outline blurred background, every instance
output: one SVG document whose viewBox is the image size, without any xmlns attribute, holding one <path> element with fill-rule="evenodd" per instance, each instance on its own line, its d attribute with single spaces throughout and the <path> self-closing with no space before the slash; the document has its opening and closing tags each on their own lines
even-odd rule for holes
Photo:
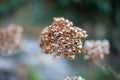
<svg viewBox="0 0 120 80">
<path fill-rule="evenodd" d="M 41 30 L 45 27 L 51 24 L 53 20 L 53 17 L 63 17 L 73 21 L 74 25 L 79 27 L 82 28 L 87 31 L 88 36 L 86 40 L 96 39 L 108 39 L 110 42 L 110 54 L 105 56 L 105 61 L 117 72 L 117 76 L 120 76 L 120 0 L 0 0 L 0 27 L 5 27 L 9 25 L 10 24 L 16 24 L 21 25 L 24 29 L 24 34 L 23 32 L 24 39 L 22 47 L 12 55 L 8 56 L 1 56 L 0 59 L 0 80 L 62 80 L 67 76 L 79 76 L 79 75 L 83 77 L 87 80 L 110 80 L 104 73 L 104 72 L 90 61 L 89 60 L 85 60 L 82 54 L 78 54 L 74 61 L 70 61 L 61 57 L 59 59 L 53 60 L 51 55 L 46 55 L 42 53 L 39 47 L 38 41 Z"/>
</svg>

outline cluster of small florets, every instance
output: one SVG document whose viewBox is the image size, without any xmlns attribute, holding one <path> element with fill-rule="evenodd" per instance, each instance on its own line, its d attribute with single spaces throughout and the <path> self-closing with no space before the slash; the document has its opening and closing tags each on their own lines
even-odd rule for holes
<svg viewBox="0 0 120 80">
<path fill-rule="evenodd" d="M 54 18 L 54 19 L 53 23 L 49 26 L 43 29 L 40 36 L 40 46 L 42 49 L 44 53 L 49 54 L 55 53 L 54 58 L 58 57 L 62 54 L 69 59 L 72 60 L 74 59 L 76 53 L 80 53 L 81 52 L 82 44 L 81 40 L 82 38 L 86 38 L 87 34 L 86 35 L 86 31 L 84 31 L 84 30 L 77 27 L 73 27 L 73 23 L 67 19 L 65 19 L 61 17 L 59 18 Z"/>
<path fill-rule="evenodd" d="M 64 80 L 86 80 L 84 78 L 80 76 L 76 77 L 71 77 L 67 76 Z"/>
<path fill-rule="evenodd" d="M 109 46 L 110 48 L 109 41 L 107 40 L 99 40 L 93 41 L 95 40 L 87 41 L 89 40 L 85 41 L 84 49 L 83 50 L 85 54 L 85 59 L 97 60 L 105 58 L 104 57 L 104 55 L 109 53 Z"/>
<path fill-rule="evenodd" d="M 20 48 L 20 47 L 22 40 L 22 36 L 23 28 L 21 26 L 12 24 L 10 25 L 6 28 L 1 28 L 0 31 L 0 53 L 9 53 L 10 51 L 14 51 L 16 49 Z"/>
</svg>

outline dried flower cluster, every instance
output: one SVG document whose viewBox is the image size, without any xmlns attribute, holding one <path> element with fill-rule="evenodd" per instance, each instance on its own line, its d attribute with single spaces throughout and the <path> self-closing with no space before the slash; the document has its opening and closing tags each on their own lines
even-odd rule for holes
<svg viewBox="0 0 120 80">
<path fill-rule="evenodd" d="M 76 77 L 71 77 L 67 76 L 64 80 L 86 80 L 84 78 L 80 76 Z"/>
<path fill-rule="evenodd" d="M 21 44 L 22 40 L 22 36 L 23 28 L 21 26 L 12 24 L 10 25 L 6 28 L 1 28 L 0 31 L 0 53 L 9 53 L 7 52 L 12 51 L 19 48 Z"/>
<path fill-rule="evenodd" d="M 107 40 L 95 40 L 97 41 L 92 40 L 90 41 L 85 41 L 84 49 L 83 50 L 85 54 L 85 59 L 97 60 L 102 59 L 104 58 L 104 54 L 108 54 L 109 53 L 109 49 L 110 45 L 109 47 L 109 41 Z"/>
<path fill-rule="evenodd" d="M 45 53 L 48 54 L 57 53 L 54 56 L 54 58 L 58 57 L 62 54 L 69 59 L 72 60 L 74 59 L 75 55 L 78 51 L 79 54 L 81 52 L 82 44 L 81 40 L 82 38 L 86 38 L 87 34 L 86 35 L 86 31 L 84 31 L 84 30 L 77 27 L 73 27 L 73 23 L 67 19 L 65 19 L 61 17 L 59 18 L 54 18 L 54 19 L 53 23 L 49 26 L 43 29 L 42 33 L 41 31 L 40 40 L 40 46 Z"/>
</svg>

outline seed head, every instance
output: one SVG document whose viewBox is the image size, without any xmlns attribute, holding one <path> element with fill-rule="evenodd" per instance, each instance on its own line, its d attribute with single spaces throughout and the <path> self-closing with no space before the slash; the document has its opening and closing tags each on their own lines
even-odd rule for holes
<svg viewBox="0 0 120 80">
<path fill-rule="evenodd" d="M 64 80 L 86 80 L 84 78 L 80 76 L 76 77 L 71 77 L 67 76 Z"/>
<path fill-rule="evenodd" d="M 62 53 L 64 56 L 65 57 L 66 57 L 70 59 L 71 60 L 73 60 L 75 58 L 75 54 L 78 52 L 79 53 L 81 52 L 82 44 L 81 40 L 82 38 L 86 38 L 87 34 L 86 35 L 86 31 L 84 31 L 84 30 L 77 27 L 73 27 L 73 23 L 67 19 L 62 18 L 64 17 L 60 17 L 58 18 L 54 18 L 54 19 L 53 23 L 49 26 L 45 27 L 42 31 L 39 39 L 40 44 L 40 48 L 41 47 L 43 52 L 47 54 L 50 54 L 55 53 L 54 58 L 59 57 Z"/>
<path fill-rule="evenodd" d="M 110 48 L 109 41 L 107 40 L 99 40 L 93 41 L 95 40 L 87 41 L 89 40 L 85 41 L 85 44 L 83 50 L 85 54 L 85 59 L 97 60 L 105 58 L 104 57 L 104 55 L 109 53 L 109 46 Z"/>
<path fill-rule="evenodd" d="M 0 31 L 0 53 L 8 53 L 9 51 L 13 51 L 19 48 L 20 48 L 22 41 L 22 36 L 23 28 L 21 26 L 13 24 L 10 25 L 6 28 L 1 28 Z"/>
</svg>

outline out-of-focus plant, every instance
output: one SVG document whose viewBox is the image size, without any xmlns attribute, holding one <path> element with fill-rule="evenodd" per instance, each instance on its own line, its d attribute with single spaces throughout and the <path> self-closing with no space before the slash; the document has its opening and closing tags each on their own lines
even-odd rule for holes
<svg viewBox="0 0 120 80">
<path fill-rule="evenodd" d="M 104 56 L 105 54 L 109 54 L 110 53 L 109 48 L 110 48 L 109 41 L 107 40 L 95 40 L 97 41 L 92 40 L 90 41 L 86 40 L 85 43 L 84 48 L 83 46 L 83 51 L 85 55 L 85 59 L 91 60 L 93 62 L 99 67 L 100 67 L 105 74 L 111 79 L 115 79 L 116 80 L 117 78 L 117 73 L 110 67 L 111 66 L 106 63 L 102 64 L 100 61 L 100 60 L 104 60 L 102 61 L 105 62 L 104 59 L 105 57 Z"/>
<path fill-rule="evenodd" d="M 107 54 L 109 54 L 110 51 L 109 50 L 110 46 L 108 40 L 102 40 L 104 41 L 98 40 L 95 41 L 93 40 L 90 41 L 86 40 L 84 46 L 83 51 L 85 55 L 85 59 L 90 59 L 88 60 L 96 61 L 102 59 L 104 59 L 104 55 Z"/>
<path fill-rule="evenodd" d="M 4 55 L 9 54 L 10 54 L 14 51 L 20 48 L 22 43 L 22 36 L 23 28 L 21 26 L 13 24 L 10 25 L 6 28 L 1 28 L 0 31 L 0 53 Z"/>
<path fill-rule="evenodd" d="M 64 80 L 84 80 L 86 79 L 80 76 L 76 77 L 71 77 L 67 76 Z"/>
</svg>

